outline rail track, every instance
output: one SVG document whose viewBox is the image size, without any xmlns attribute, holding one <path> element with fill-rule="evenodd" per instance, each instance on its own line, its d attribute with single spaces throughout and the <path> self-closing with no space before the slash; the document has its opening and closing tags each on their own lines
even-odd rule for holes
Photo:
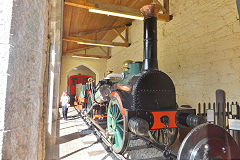
<svg viewBox="0 0 240 160">
<path fill-rule="evenodd" d="M 112 145 L 108 139 L 105 131 L 106 125 L 107 122 L 103 120 L 103 121 L 97 123 L 96 121 L 87 116 L 80 112 L 79 111 L 79 115 L 93 132 L 98 138 L 98 141 L 102 142 L 104 144 L 106 151 L 113 153 L 116 158 L 120 160 L 128 160 L 132 159 L 143 160 L 172 160 L 176 159 L 176 155 L 170 152 L 169 153 L 165 153 L 163 148 L 160 147 L 154 143 L 150 142 L 147 138 L 148 137 L 145 138 L 135 135 L 132 132 L 130 135 L 130 139 L 128 145 L 127 150 L 122 154 L 115 153 L 112 149 Z"/>
</svg>

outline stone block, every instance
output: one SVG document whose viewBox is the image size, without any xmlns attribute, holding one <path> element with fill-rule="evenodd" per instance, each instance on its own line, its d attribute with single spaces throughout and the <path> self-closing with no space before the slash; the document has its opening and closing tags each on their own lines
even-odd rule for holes
<svg viewBox="0 0 240 160">
<path fill-rule="evenodd" d="M 44 37 L 45 33 L 44 34 L 45 28 L 45 12 L 46 2 L 44 2 L 40 3 L 35 0 L 33 1 L 29 1 L 19 0 L 14 3 L 12 11 L 11 32 L 10 30 L 11 35 L 10 40 L 11 45 L 12 45 L 16 47 L 23 47 L 35 50 L 41 52 L 42 52 L 43 46 Z"/>
<path fill-rule="evenodd" d="M 0 96 L 1 128 L 0 144 L 2 144 L 1 153 L 1 159 L 14 159 L 18 160 L 27 159 L 38 159 L 38 153 L 42 153 L 42 150 L 38 150 L 39 145 L 42 143 L 39 139 L 40 109 L 42 106 L 41 102 L 43 86 L 43 77 L 45 61 L 44 56 L 44 51 L 46 51 L 46 33 L 47 1 L 27 0 L 23 0 L 1 2 L 0 13 L 1 20 L 0 25 L 0 30 L 3 34 L 0 39 L 0 61 L 1 65 L 0 72 L 0 79 L 1 83 L 0 88 Z"/>
<path fill-rule="evenodd" d="M 26 160 L 30 160 L 37 159 L 37 158 L 38 149 L 37 151 L 38 146 L 38 124 L 34 124 L 36 125 L 31 125 L 17 128 L 12 130 L 8 130 L 3 133 L 3 145 L 2 150 L 3 148 L 2 155 L 2 159 Z"/>
</svg>

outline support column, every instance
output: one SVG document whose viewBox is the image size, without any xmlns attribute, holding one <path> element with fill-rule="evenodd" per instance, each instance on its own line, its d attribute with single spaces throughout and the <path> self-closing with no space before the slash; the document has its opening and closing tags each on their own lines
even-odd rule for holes
<svg viewBox="0 0 240 160">
<path fill-rule="evenodd" d="M 61 55 L 62 45 L 61 41 L 62 37 L 62 17 L 63 11 L 62 13 L 63 2 L 58 0 L 51 0 L 50 3 L 51 10 L 49 14 L 49 22 L 50 26 L 49 30 L 50 44 L 50 51 L 49 72 L 48 97 L 47 130 L 47 154 L 47 158 L 51 157 L 50 153 L 52 153 L 52 146 L 55 145 L 56 141 L 57 133 L 57 121 L 58 117 L 59 99 L 60 77 L 61 59 Z"/>
</svg>

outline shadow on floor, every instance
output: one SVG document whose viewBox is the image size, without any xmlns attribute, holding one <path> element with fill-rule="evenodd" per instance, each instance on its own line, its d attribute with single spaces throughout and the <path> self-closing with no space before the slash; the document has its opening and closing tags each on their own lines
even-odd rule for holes
<svg viewBox="0 0 240 160">
<path fill-rule="evenodd" d="M 63 128 L 59 129 L 61 130 L 70 128 L 75 127 L 81 126 L 81 124 L 77 125 L 75 125 Z"/>
<path fill-rule="evenodd" d="M 84 129 L 86 130 L 82 130 L 81 132 L 77 132 L 66 135 L 59 137 L 57 137 L 56 145 L 57 143 L 57 145 L 61 144 L 77 139 L 85 136 L 92 133 L 92 131 L 88 129 Z"/>
<path fill-rule="evenodd" d="M 64 156 L 60 157 L 60 159 L 62 159 L 67 158 L 67 157 L 72 155 L 83 150 L 88 148 L 92 146 L 97 143 L 99 142 L 95 142 L 90 145 L 86 147 L 84 147 L 80 149 L 70 153 Z"/>
<path fill-rule="evenodd" d="M 69 115 L 68 120 L 74 120 L 79 118 L 80 117 L 79 114 L 74 115 L 70 116 Z"/>
</svg>

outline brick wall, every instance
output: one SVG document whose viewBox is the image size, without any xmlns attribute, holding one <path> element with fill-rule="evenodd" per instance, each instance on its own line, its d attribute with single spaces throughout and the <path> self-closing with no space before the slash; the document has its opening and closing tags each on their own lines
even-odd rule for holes
<svg viewBox="0 0 240 160">
<path fill-rule="evenodd" d="M 228 100 L 240 100 L 240 28 L 235 1 L 223 0 L 224 1 L 214 0 L 209 1 L 201 0 L 172 0 L 170 3 L 170 11 L 173 16 L 173 20 L 167 23 L 158 22 L 158 56 L 159 68 L 170 76 L 175 84 L 177 95 L 177 101 L 179 105 L 188 104 L 195 107 L 199 101 L 215 101 L 215 91 L 218 89 L 225 89 Z M 112 53 L 113 57 L 107 61 L 107 68 L 115 71 L 116 72 L 121 72 L 120 66 L 124 60 L 129 59 L 138 60 L 142 60 L 143 52 L 143 23 L 140 21 L 134 21 L 130 31 L 132 45 L 128 48 L 113 48 Z"/>
</svg>

